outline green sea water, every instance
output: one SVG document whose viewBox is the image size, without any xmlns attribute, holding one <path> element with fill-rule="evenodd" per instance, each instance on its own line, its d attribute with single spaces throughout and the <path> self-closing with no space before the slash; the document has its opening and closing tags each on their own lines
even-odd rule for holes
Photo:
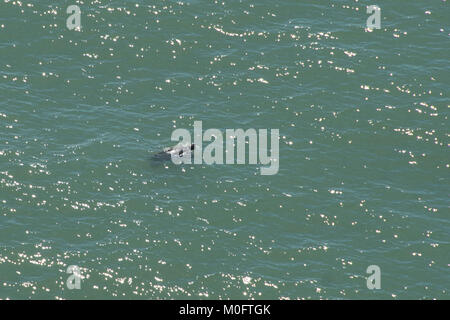
<svg viewBox="0 0 450 320">
<path fill-rule="evenodd" d="M 373 1 L 243 1 L 188 0 L 184 1 L 38 1 L 0 0 L 0 299 L 449 299 L 450 276 L 449 161 L 450 13 L 448 1 L 380 1 L 381 29 L 368 29 L 366 7 Z M 195 120 L 207 128 L 280 129 L 279 173 L 271 176 L 260 175 L 260 165 L 180 165 L 152 161 L 153 154 L 172 144 L 171 133 L 177 128 L 191 129 Z M 68 30 L 66 7 L 75 4 L 81 9 L 81 30 Z M 366 282 L 368 266 L 377 264 L 381 272 L 381 289 L 369 290 Z M 66 284 L 70 264 L 81 268 L 80 289 L 69 290 Z"/>
</svg>

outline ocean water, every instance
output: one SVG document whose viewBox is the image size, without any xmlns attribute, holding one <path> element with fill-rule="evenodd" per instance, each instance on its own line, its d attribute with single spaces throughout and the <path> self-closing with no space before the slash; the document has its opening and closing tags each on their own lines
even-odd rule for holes
<svg viewBox="0 0 450 320">
<path fill-rule="evenodd" d="M 448 1 L 380 1 L 381 29 L 366 28 L 368 1 L 215 1 L 211 0 L 175 1 L 38 1 L 0 0 L 0 299 L 444 299 L 450 298 L 449 140 L 450 32 Z M 153 154 L 172 144 L 171 132 L 178 128 L 191 129 L 195 120 L 207 128 L 280 129 L 279 173 L 269 176 L 260 174 L 260 165 L 175 165 L 151 160 Z M 66 7 L 75 4 L 81 9 L 81 30 L 68 30 Z M 381 289 L 368 289 L 366 269 L 373 264 L 380 268 Z M 69 290 L 67 267 L 78 266 L 81 274 L 80 289 Z"/>
</svg>

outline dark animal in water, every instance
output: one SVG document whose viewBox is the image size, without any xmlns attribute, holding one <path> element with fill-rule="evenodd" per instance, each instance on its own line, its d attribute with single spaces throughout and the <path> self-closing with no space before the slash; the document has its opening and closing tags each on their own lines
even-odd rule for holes
<svg viewBox="0 0 450 320">
<path fill-rule="evenodd" d="M 155 160 L 164 161 L 171 160 L 172 156 L 180 157 L 184 157 L 191 156 L 193 150 L 194 150 L 195 146 L 196 145 L 192 144 L 189 146 L 182 146 L 178 145 L 173 147 L 166 148 L 162 151 L 152 156 L 152 159 Z"/>
</svg>

